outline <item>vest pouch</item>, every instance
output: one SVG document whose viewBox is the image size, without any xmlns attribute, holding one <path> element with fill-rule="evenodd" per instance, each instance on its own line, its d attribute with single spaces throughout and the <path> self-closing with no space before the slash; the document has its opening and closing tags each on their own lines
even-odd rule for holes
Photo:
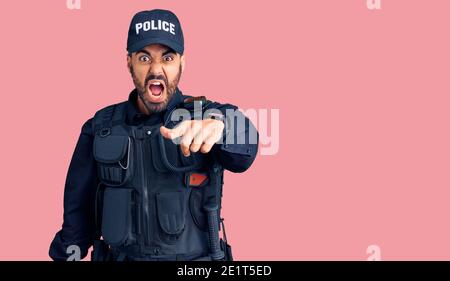
<svg viewBox="0 0 450 281">
<path fill-rule="evenodd" d="M 181 191 L 174 191 L 172 192 L 161 192 L 156 194 L 156 199 L 157 213 L 158 223 L 160 227 L 160 238 L 164 241 L 168 243 L 175 243 L 183 232 L 185 227 L 186 211 L 186 197 L 185 192 Z"/>
<path fill-rule="evenodd" d="M 133 167 L 133 163 L 132 142 L 130 136 L 116 135 L 110 135 L 104 136 L 95 135 L 93 153 L 98 165 L 98 177 L 105 185 L 114 186 L 120 186 L 126 183 L 131 178 Z"/>
<path fill-rule="evenodd" d="M 133 189 L 129 188 L 118 188 L 114 187 L 112 188 L 105 188 L 103 200 L 102 225 L 101 227 L 102 235 L 106 243 L 113 247 L 125 245 L 133 242 L 132 235 L 132 209 Z"/>
<path fill-rule="evenodd" d="M 203 189 L 193 188 L 191 190 L 189 201 L 189 207 L 190 213 L 195 224 L 199 229 L 206 232 L 207 230 L 207 220 L 206 215 L 203 209 Z M 207 186 L 206 188 L 212 188 L 211 186 Z"/>
</svg>

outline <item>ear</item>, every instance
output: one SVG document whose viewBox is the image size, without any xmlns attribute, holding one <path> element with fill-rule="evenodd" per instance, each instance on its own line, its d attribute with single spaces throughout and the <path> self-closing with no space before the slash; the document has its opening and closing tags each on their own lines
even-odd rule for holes
<svg viewBox="0 0 450 281">
<path fill-rule="evenodd" d="M 131 53 L 129 56 L 128 54 L 126 55 L 127 59 L 127 67 L 130 73 L 131 73 L 131 55 L 132 57 Z"/>
<path fill-rule="evenodd" d="M 185 55 L 183 54 L 180 58 L 181 68 L 181 69 L 182 74 L 185 68 Z"/>
</svg>

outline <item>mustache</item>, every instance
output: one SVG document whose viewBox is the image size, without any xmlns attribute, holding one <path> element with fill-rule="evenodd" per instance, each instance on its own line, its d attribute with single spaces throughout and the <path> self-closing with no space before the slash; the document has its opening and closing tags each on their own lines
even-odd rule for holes
<svg viewBox="0 0 450 281">
<path fill-rule="evenodd" d="M 164 82 L 167 88 L 168 84 L 168 82 L 165 76 L 161 75 L 152 75 L 152 74 L 148 76 L 145 80 L 145 85 L 146 87 L 149 81 L 154 79 L 155 80 L 160 80 L 164 81 Z"/>
</svg>

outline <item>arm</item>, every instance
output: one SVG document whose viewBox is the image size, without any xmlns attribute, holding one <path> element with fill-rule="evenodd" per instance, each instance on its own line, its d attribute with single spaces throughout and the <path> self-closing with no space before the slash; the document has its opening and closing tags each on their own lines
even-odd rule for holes
<svg viewBox="0 0 450 281">
<path fill-rule="evenodd" d="M 215 116 L 221 115 L 223 120 L 215 120 L 206 117 L 202 120 L 185 120 L 172 129 L 162 126 L 160 130 L 162 135 L 166 138 L 174 140 L 180 138 L 179 144 L 182 152 L 185 156 L 189 156 L 191 152 L 213 153 L 216 158 L 224 168 L 232 172 L 244 172 L 250 167 L 256 157 L 258 146 L 259 136 L 257 131 L 250 120 L 241 113 L 234 105 L 214 103 L 209 106 L 204 115 Z"/>
<path fill-rule="evenodd" d="M 253 163 L 256 157 L 258 149 L 259 135 L 255 127 L 250 120 L 239 111 L 236 106 L 226 104 L 215 107 L 220 110 L 224 116 L 225 125 L 223 142 L 215 144 L 212 150 L 218 160 L 224 168 L 232 172 L 239 173 L 246 171 Z"/>
<path fill-rule="evenodd" d="M 80 249 L 80 257 L 84 258 L 93 242 L 95 230 L 94 205 L 95 207 L 95 195 L 98 182 L 95 163 L 92 152 L 93 136 L 91 123 L 93 119 L 89 119 L 83 126 L 74 152 L 71 160 L 65 184 L 64 197 L 64 221 L 61 230 L 55 236 L 51 244 L 49 251 L 50 257 L 54 260 L 67 260 L 69 255 L 66 252 L 68 247 L 72 245 L 77 245 Z"/>
</svg>

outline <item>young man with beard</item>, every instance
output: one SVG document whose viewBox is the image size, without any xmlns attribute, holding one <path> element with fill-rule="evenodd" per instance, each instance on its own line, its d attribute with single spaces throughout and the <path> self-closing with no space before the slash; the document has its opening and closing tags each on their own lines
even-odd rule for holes
<svg viewBox="0 0 450 281">
<path fill-rule="evenodd" d="M 232 260 L 231 249 L 225 238 L 219 238 L 219 232 L 223 227 L 223 221 L 220 216 L 223 178 L 223 169 L 235 172 L 243 172 L 251 166 L 257 154 L 258 138 L 256 130 L 250 121 L 237 111 L 235 106 L 210 101 L 203 97 L 184 96 L 177 87 L 185 65 L 183 33 L 178 18 L 171 12 L 164 9 L 138 12 L 133 18 L 129 29 L 127 47 L 127 64 L 135 86 L 127 101 L 101 109 L 84 124 L 69 167 L 64 191 L 64 222 L 50 246 L 49 256 L 55 260 L 67 260 L 75 244 L 80 250 L 80 258 L 86 257 L 90 246 L 94 245 L 92 260 Z M 191 118 L 199 115 L 204 118 Z"/>
</svg>

